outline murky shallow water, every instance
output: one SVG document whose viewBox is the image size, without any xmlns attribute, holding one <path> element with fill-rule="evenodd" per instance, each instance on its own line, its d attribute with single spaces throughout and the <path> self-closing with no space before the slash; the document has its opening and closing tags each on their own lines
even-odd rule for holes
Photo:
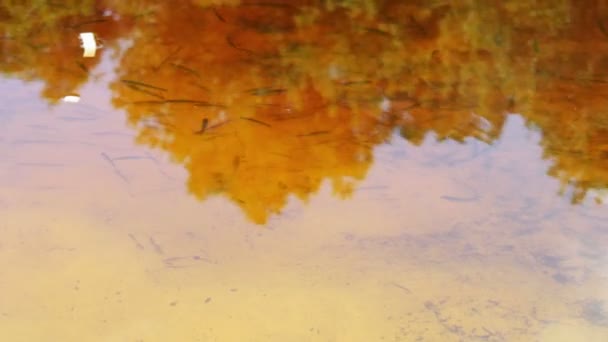
<svg viewBox="0 0 608 342">
<path fill-rule="evenodd" d="M 605 9 L 597 3 L 539 2 L 532 8 L 516 1 L 497 5 L 403 4 L 399 1 L 326 3 L 248 2 L 235 6 L 206 1 L 170 3 L 147 1 L 127 4 L 100 1 L 93 3 L 2 4 L 0 148 L 0 338 L 12 341 L 603 341 L 608 340 L 608 211 L 602 201 L 608 180 L 607 37 Z M 92 31 L 104 45 L 94 58 L 83 58 L 77 34 Z M 77 93 L 81 102 L 68 104 L 60 99 Z"/>
</svg>

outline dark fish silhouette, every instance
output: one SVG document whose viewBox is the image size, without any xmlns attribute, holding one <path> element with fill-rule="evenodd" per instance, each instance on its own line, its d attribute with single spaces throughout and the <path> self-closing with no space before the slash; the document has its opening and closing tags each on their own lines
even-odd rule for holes
<svg viewBox="0 0 608 342">
<path fill-rule="evenodd" d="M 204 133 L 208 125 L 208 120 L 209 119 L 205 118 L 202 120 L 201 129 L 199 130 L 194 132 L 194 134 L 198 134 L 199 135 Z"/>
</svg>

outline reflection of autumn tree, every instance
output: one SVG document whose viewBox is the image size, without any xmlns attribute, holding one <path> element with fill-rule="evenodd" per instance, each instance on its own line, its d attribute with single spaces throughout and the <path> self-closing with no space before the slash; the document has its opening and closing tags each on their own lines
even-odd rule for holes
<svg viewBox="0 0 608 342">
<path fill-rule="evenodd" d="M 352 181 L 363 178 L 371 162 L 372 147 L 390 135 L 391 124 L 379 125 L 383 120 L 363 110 L 356 115 L 347 106 L 337 106 L 318 90 L 316 83 L 299 79 L 291 80 L 286 68 L 280 65 L 282 44 L 276 44 L 287 35 L 295 32 L 295 15 L 299 10 L 291 6 L 274 6 L 252 5 L 246 8 L 228 7 L 208 8 L 185 4 L 178 8 L 167 3 L 167 8 L 157 12 L 151 24 L 140 27 L 141 35 L 124 55 L 118 81 L 112 86 L 116 92 L 115 104 L 127 108 L 131 123 L 140 125 L 140 141 L 169 150 L 176 161 L 184 163 L 190 173 L 189 189 L 201 199 L 213 194 L 224 194 L 240 205 L 250 218 L 259 223 L 265 222 L 269 214 L 279 212 L 291 194 L 304 199 L 317 190 L 325 179 L 331 180 L 336 194 L 347 196 L 352 190 Z"/>
<path fill-rule="evenodd" d="M 469 137 L 491 142 L 499 136 L 507 112 L 514 111 L 534 119 L 555 102 L 542 102 L 559 82 L 544 79 L 543 72 L 565 63 L 563 51 L 578 35 L 572 22 L 578 18 L 576 12 L 567 1 L 527 3 L 504 2 L 497 6 L 471 1 L 457 5 L 404 3 L 400 1 L 375 2 L 372 7 L 356 2 L 328 2 L 326 7 L 307 7 L 311 3 L 303 1 L 276 4 L 242 2 L 241 6 L 221 6 L 216 2 L 183 3 L 178 6 L 159 5 L 122 61 L 120 81 L 114 84 L 116 104 L 127 108 L 132 123 L 141 125 L 140 141 L 171 150 L 175 159 L 186 164 L 191 172 L 190 189 L 201 198 L 220 191 L 241 204 L 251 217 L 262 223 L 269 212 L 278 212 L 291 192 L 305 199 L 327 176 L 337 182 L 341 176 L 363 177 L 372 146 L 388 138 L 394 126 L 400 128 L 403 137 L 418 145 L 430 131 L 439 139 L 463 140 Z M 562 135 L 564 126 L 532 119 L 544 133 L 546 143 L 552 136 L 576 146 L 571 134 Z M 581 172 L 571 168 L 587 164 L 575 159 L 568 162 L 557 161 L 551 174 L 569 180 Z M 586 150 L 578 152 L 593 163 L 603 160 L 603 154 Z M 575 183 L 579 186 L 604 186 L 595 180 Z M 192 134 L 201 127 L 203 118 L 208 121 L 201 135 Z M 561 110 L 561 115 L 580 115 L 581 111 L 573 113 Z M 555 158 L 563 160 L 565 155 L 555 154 Z M 586 59 L 589 53 L 575 57 Z"/>
<path fill-rule="evenodd" d="M 175 160 L 186 165 L 191 174 L 189 188 L 200 198 L 222 193 L 234 200 L 258 223 L 282 208 L 291 193 L 305 200 L 326 179 L 332 180 L 337 194 L 348 195 L 353 179 L 362 179 L 371 162 L 373 146 L 389 139 L 396 128 L 411 143 L 420 145 L 430 133 L 440 140 L 478 139 L 490 143 L 499 137 L 508 112 L 518 112 L 541 131 L 546 157 L 554 162 L 549 174 L 575 187 L 574 202 L 581 201 L 589 189 L 606 188 L 606 99 L 608 23 L 603 2 L 562 0 L 483 2 L 470 0 L 454 3 L 431 1 L 250 1 L 226 0 L 138 1 L 93 0 L 73 4 L 29 1 L 22 4 L 5 0 L 0 7 L 1 69 L 23 79 L 46 81 L 44 96 L 54 101 L 75 89 L 88 78 L 88 70 L 99 61 L 82 59 L 76 33 L 86 30 L 98 33 L 108 43 L 130 31 L 130 46 L 121 57 L 117 79 L 112 85 L 115 105 L 127 110 L 130 122 L 139 128 L 139 142 L 169 150 Z"/>
<path fill-rule="evenodd" d="M 27 80 L 42 80 L 45 84 L 42 96 L 53 102 L 74 91 L 89 78 L 89 70 L 99 62 L 99 57 L 83 59 L 78 34 L 84 31 L 92 31 L 105 40 L 106 46 L 120 34 L 124 24 L 118 25 L 110 15 L 103 16 L 106 6 L 94 1 L 64 1 L 60 2 L 42 1 L 12 1 L 6 0 L 0 3 L 0 71 Z"/>
<path fill-rule="evenodd" d="M 560 179 L 564 185 L 570 185 L 575 190 L 571 200 L 576 203 L 582 201 L 590 189 L 608 189 L 608 84 L 592 84 L 584 85 L 577 82 L 565 81 L 555 83 L 550 86 L 541 94 L 534 99 L 534 110 L 529 117 L 530 122 L 542 129 L 543 133 L 542 144 L 545 150 L 545 157 L 553 161 L 549 174 Z"/>
<path fill-rule="evenodd" d="M 590 189 L 608 189 L 608 57 L 608 17 L 603 17 L 601 13 L 606 13 L 608 5 L 599 1 L 589 1 L 586 7 L 573 2 L 569 13 L 572 24 L 548 40 L 538 54 L 537 85 L 536 92 L 532 98 L 530 111 L 525 115 L 530 122 L 541 129 L 543 134 L 542 143 L 546 157 L 553 162 L 548 174 L 560 179 L 562 184 L 573 187 L 572 203 L 577 203 L 584 200 Z"/>
<path fill-rule="evenodd" d="M 424 105 L 411 110 L 414 125 L 405 125 L 402 131 L 405 137 L 416 142 L 422 139 L 422 126 L 417 119 L 423 116 L 425 96 L 437 107 L 425 116 L 436 118 L 430 125 L 439 137 L 449 137 L 459 140 L 470 135 L 487 141 L 487 136 L 494 137 L 501 131 L 505 111 L 519 112 L 532 124 L 540 129 L 546 157 L 554 161 L 549 174 L 574 187 L 573 203 L 582 201 L 589 189 L 603 189 L 608 187 L 607 158 L 608 152 L 606 123 L 608 119 L 606 90 L 608 60 L 604 57 L 608 47 L 608 18 L 600 16 L 608 8 L 600 2 L 543 1 L 532 3 L 504 2 L 493 4 L 470 1 L 454 5 L 440 24 L 442 32 L 434 43 L 433 53 L 419 60 L 414 68 L 415 74 L 421 80 L 416 97 Z M 441 106 L 454 106 L 457 115 L 443 115 Z M 458 136 L 458 128 L 464 125 L 476 128 Z M 468 112 L 478 114 L 472 121 Z M 479 130 L 485 126 L 490 130 Z"/>
</svg>

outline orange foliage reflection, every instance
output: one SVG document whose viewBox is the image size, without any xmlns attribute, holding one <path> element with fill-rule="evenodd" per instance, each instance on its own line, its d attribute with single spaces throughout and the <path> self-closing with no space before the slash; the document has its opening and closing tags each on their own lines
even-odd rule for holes
<svg viewBox="0 0 608 342">
<path fill-rule="evenodd" d="M 111 49 L 115 40 L 129 30 L 131 24 L 128 17 L 115 17 L 105 2 L 87 1 L 63 1 L 59 3 L 27 0 L 21 1 L 4 0 L 0 4 L 0 71 L 28 81 L 40 80 L 44 82 L 43 96 L 53 103 L 67 95 L 74 92 L 91 77 L 91 70 L 100 62 L 101 54 L 94 58 L 82 58 L 83 51 L 80 45 L 79 32 L 93 32 L 102 39 L 106 49 Z"/>
<path fill-rule="evenodd" d="M 133 27 L 132 44 L 121 56 L 113 88 L 115 105 L 126 110 L 130 124 L 139 129 L 138 141 L 168 151 L 176 162 L 183 163 L 190 172 L 189 190 L 201 199 L 221 193 L 242 207 L 251 219 L 261 224 L 284 207 L 290 193 L 304 200 L 327 179 L 332 181 L 336 194 L 348 197 L 356 180 L 362 179 L 373 161 L 373 147 L 390 139 L 396 129 L 413 144 L 420 144 L 431 131 L 439 140 L 476 138 L 489 144 L 499 138 L 508 112 L 518 113 L 540 130 L 545 156 L 554 163 L 548 173 L 574 189 L 573 202 L 582 202 L 589 190 L 608 188 L 608 138 L 607 85 L 608 18 L 600 16 L 604 9 L 599 1 L 537 1 L 533 4 L 516 1 L 488 2 L 464 1 L 457 4 L 436 2 L 374 1 L 322 2 L 308 0 L 263 2 L 226 0 L 200 0 L 169 2 L 142 0 L 135 2 L 106 1 L 93 4 L 75 20 L 71 11 L 56 23 L 79 22 L 109 9 L 125 18 L 123 27 Z M 53 90 L 66 81 L 69 89 L 85 79 L 64 75 L 42 76 L 53 62 L 28 51 L 28 59 L 20 69 L 12 58 L 3 57 L 2 70 L 24 73 L 28 66 L 35 66 L 37 78 L 45 79 Z M 3 42 L 3 49 L 22 47 Z M 118 29 L 107 37 L 118 37 Z"/>
</svg>

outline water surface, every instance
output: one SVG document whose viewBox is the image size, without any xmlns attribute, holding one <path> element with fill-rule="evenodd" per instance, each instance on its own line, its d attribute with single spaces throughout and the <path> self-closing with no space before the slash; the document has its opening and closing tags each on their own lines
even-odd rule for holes
<svg viewBox="0 0 608 342">
<path fill-rule="evenodd" d="M 600 1 L 476 2 L 404 1 L 98 1 L 72 2 L 5 1 L 0 6 L 0 278 L 0 338 L 13 341 L 608 341 L 608 212 L 605 205 L 608 187 L 608 8 Z M 79 33 L 93 32 L 102 48 L 91 58 L 83 56 Z"/>
</svg>

